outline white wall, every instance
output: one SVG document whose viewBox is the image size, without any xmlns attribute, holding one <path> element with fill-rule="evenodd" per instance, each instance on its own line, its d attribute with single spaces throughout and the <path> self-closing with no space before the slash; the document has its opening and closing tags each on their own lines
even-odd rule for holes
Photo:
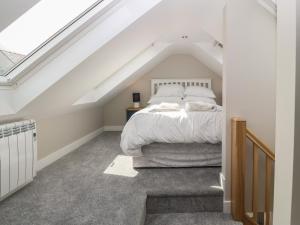
<svg viewBox="0 0 300 225">
<path fill-rule="evenodd" d="M 77 140 L 103 127 L 103 122 L 102 107 L 94 107 L 94 108 L 82 110 L 62 115 L 58 115 L 47 118 L 37 119 L 38 141 L 38 159 L 41 159 Z"/>
<path fill-rule="evenodd" d="M 213 72 L 195 58 L 189 55 L 177 54 L 179 55 L 173 55 L 169 57 L 154 68 L 137 81 L 120 93 L 106 104 L 104 106 L 104 124 L 107 126 L 118 126 L 125 125 L 126 121 L 126 108 L 132 105 L 132 92 L 141 92 L 141 104 L 145 106 L 150 98 L 151 94 L 150 86 L 151 82 L 151 79 L 158 78 L 158 79 L 179 78 L 212 78 L 212 87 L 217 96 L 217 100 L 221 105 L 222 97 L 222 78 L 218 75 Z"/>
<path fill-rule="evenodd" d="M 225 200 L 230 202 L 230 178 L 231 146 L 230 139 L 231 135 L 230 130 L 230 119 L 235 116 L 243 117 L 247 120 L 248 126 L 253 131 L 266 143 L 273 149 L 275 145 L 275 115 L 276 63 L 276 19 L 270 14 L 255 1 L 251 0 L 232 0 L 227 2 L 225 17 L 224 60 L 223 89 L 223 103 L 225 107 L 226 115 L 226 136 L 223 140 L 223 145 L 226 149 L 223 159 L 223 173 L 226 175 Z"/>
<path fill-rule="evenodd" d="M 299 212 L 300 206 L 300 178 L 299 176 L 300 166 L 299 162 L 300 158 L 300 138 L 299 140 L 300 134 L 300 22 L 299 24 L 300 18 L 300 5 L 298 0 L 297 7 L 297 38 L 296 43 L 297 41 L 297 45 L 296 52 L 297 50 L 296 63 L 296 78 L 295 101 L 295 115 L 294 146 L 293 151 L 294 149 L 293 168 L 293 186 L 292 191 L 293 189 L 292 196 L 292 212 L 291 225 L 298 225 L 300 221 L 300 216 Z"/>
<path fill-rule="evenodd" d="M 97 106 L 91 108 L 80 110 L 73 112 L 65 114 L 61 114 L 53 115 L 45 117 L 41 117 L 41 115 L 24 115 L 18 114 L 13 116 L 5 117 L 0 117 L 0 124 L 27 119 L 35 119 L 37 123 L 38 147 L 38 159 L 42 159 L 54 152 L 95 131 L 102 127 L 103 127 L 103 120 L 102 107 Z"/>
<path fill-rule="evenodd" d="M 278 34 L 277 43 L 278 62 L 277 81 L 276 138 L 276 152 L 275 175 L 274 219 L 274 225 L 280 225 L 285 224 L 290 225 L 298 225 L 300 220 L 299 210 L 300 204 L 300 196 L 299 192 L 300 186 L 299 173 L 300 167 L 298 162 L 300 158 L 299 151 L 300 142 L 299 144 L 300 126 L 299 122 L 300 110 L 300 104 L 299 100 L 300 96 L 300 54 L 300 40 L 299 36 L 300 32 L 300 7 L 296 0 L 287 1 L 283 0 L 278 0 L 277 25 Z M 296 25 L 297 27 L 297 35 L 296 32 Z"/>
</svg>

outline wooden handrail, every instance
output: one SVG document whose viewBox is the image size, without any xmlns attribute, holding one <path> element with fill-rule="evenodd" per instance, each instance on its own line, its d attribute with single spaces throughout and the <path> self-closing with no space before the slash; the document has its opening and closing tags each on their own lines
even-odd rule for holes
<svg viewBox="0 0 300 225">
<path fill-rule="evenodd" d="M 232 217 L 236 220 L 244 222 L 245 225 L 258 225 L 257 221 L 259 212 L 259 189 L 260 181 L 259 177 L 260 171 L 260 158 L 259 151 L 265 154 L 265 177 L 264 194 L 265 198 L 264 205 L 264 225 L 271 225 L 271 202 L 273 167 L 272 163 L 275 161 L 275 153 L 265 144 L 251 131 L 246 127 L 246 120 L 239 118 L 233 118 L 231 125 L 231 198 L 231 207 Z M 251 201 L 252 205 L 252 214 L 246 213 L 245 202 L 245 196 L 246 192 L 245 185 L 246 183 L 245 178 L 248 173 L 249 160 L 246 158 L 249 156 L 246 142 L 247 138 L 253 145 L 252 149 L 253 155 L 253 160 L 252 165 L 253 170 L 252 177 L 252 197 Z"/>
<path fill-rule="evenodd" d="M 273 151 L 265 144 L 256 137 L 254 133 L 247 128 L 246 129 L 246 134 L 247 138 L 248 138 L 258 146 L 261 151 L 262 151 L 270 158 L 274 161 L 275 161 L 275 155 Z"/>
</svg>

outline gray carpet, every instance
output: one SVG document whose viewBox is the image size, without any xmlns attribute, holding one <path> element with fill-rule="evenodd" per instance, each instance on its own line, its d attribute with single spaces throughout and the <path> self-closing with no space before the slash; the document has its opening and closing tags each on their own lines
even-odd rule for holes
<svg viewBox="0 0 300 225">
<path fill-rule="evenodd" d="M 127 162 L 129 158 L 123 156 L 119 146 L 120 132 L 106 132 L 40 172 L 34 182 L 4 201 L 0 203 L 0 225 L 7 225 L 97 225 L 140 225 L 144 222 L 146 200 L 147 194 L 151 196 L 180 196 L 187 195 L 201 196 L 205 195 L 222 196 L 222 191 L 218 187 L 220 168 L 161 169 L 151 169 L 133 170 Z M 108 170 L 107 168 L 117 156 L 115 161 Z"/>
<path fill-rule="evenodd" d="M 217 195 L 205 194 L 203 195 L 199 195 L 179 196 L 173 195 L 175 196 L 148 196 L 146 204 L 146 210 L 147 214 L 168 213 L 184 213 L 207 212 L 223 212 L 223 195 Z"/>
<path fill-rule="evenodd" d="M 242 223 L 232 221 L 230 216 L 222 213 L 212 213 L 205 212 L 201 213 L 185 213 L 179 214 L 181 213 L 169 214 L 157 214 L 147 215 L 145 225 L 242 225 Z"/>
</svg>

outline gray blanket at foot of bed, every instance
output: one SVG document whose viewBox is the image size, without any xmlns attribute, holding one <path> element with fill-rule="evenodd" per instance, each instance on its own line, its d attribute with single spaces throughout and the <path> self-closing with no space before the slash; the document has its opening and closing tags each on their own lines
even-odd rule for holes
<svg viewBox="0 0 300 225">
<path fill-rule="evenodd" d="M 196 167 L 217 166 L 221 166 L 222 156 L 222 144 L 201 144 L 197 143 L 187 144 L 175 144 L 157 143 L 153 143 L 142 148 L 143 156 L 139 157 L 133 157 L 133 165 L 135 168 L 150 167 Z"/>
</svg>

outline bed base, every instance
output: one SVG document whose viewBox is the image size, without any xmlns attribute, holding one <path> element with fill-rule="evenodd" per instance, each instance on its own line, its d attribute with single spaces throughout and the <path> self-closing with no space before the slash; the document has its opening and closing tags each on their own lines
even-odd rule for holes
<svg viewBox="0 0 300 225">
<path fill-rule="evenodd" d="M 133 157 L 133 168 L 164 168 L 168 167 L 172 168 L 193 167 L 220 167 L 222 160 L 222 148 L 221 144 L 201 144 L 197 143 L 187 144 L 175 144 L 157 143 L 153 143 L 142 148 L 143 156 L 137 157 Z"/>
</svg>

